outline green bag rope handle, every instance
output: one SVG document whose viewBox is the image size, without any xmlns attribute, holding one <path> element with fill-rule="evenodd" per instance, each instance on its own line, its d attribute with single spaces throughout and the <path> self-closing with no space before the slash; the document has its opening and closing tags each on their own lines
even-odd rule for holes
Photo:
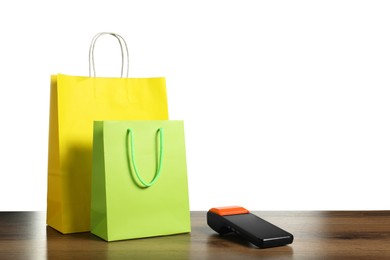
<svg viewBox="0 0 390 260">
<path fill-rule="evenodd" d="M 132 128 L 128 128 L 127 133 L 127 149 L 128 149 L 130 145 L 130 154 L 128 150 L 128 154 L 130 158 L 131 156 L 131 163 L 133 166 L 134 171 L 136 176 L 140 183 L 142 183 L 143 187 L 146 188 L 152 186 L 157 181 L 161 174 L 162 165 L 163 159 L 162 161 L 163 156 L 164 148 L 163 150 L 164 145 L 163 138 L 163 128 L 158 128 L 157 132 L 159 133 L 159 153 L 158 164 L 156 172 L 154 177 L 151 182 L 146 182 L 140 175 L 137 168 L 135 160 L 134 143 L 134 136 Z"/>
</svg>

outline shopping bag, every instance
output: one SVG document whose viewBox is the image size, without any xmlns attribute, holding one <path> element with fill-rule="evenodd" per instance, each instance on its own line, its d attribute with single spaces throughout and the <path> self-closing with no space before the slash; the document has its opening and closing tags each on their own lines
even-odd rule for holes
<svg viewBox="0 0 390 260">
<path fill-rule="evenodd" d="M 168 118 L 165 78 L 128 78 L 128 53 L 126 43 L 121 36 L 113 33 L 100 33 L 93 38 L 90 49 L 90 76 L 72 76 L 60 74 L 51 76 L 50 115 L 48 160 L 47 224 L 63 233 L 90 231 L 90 209 L 92 158 L 93 120 L 100 120 L 146 119 L 163 120 Z M 94 66 L 93 52 L 96 41 L 101 35 L 110 35 L 117 38 L 122 52 L 122 78 L 112 78 L 96 77 Z M 123 65 L 127 63 L 127 73 Z"/>
<path fill-rule="evenodd" d="M 142 120 L 144 121 L 98 121 L 94 123 L 93 158 L 91 215 L 91 232 L 105 240 L 109 241 L 167 235 L 191 232 L 190 219 L 184 129 L 183 121 Z"/>
</svg>

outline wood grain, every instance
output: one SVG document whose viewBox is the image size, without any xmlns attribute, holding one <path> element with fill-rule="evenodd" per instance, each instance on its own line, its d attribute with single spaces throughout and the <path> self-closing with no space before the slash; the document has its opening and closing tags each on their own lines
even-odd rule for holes
<svg viewBox="0 0 390 260">
<path fill-rule="evenodd" d="M 112 242 L 108 243 L 87 232 L 67 235 L 63 235 L 51 228 L 45 225 L 45 212 L 0 212 L 0 259 L 137 259 L 390 259 L 390 211 L 304 211 L 274 212 L 264 211 L 253 213 L 267 220 L 288 231 L 294 235 L 294 243 L 288 246 L 264 249 L 259 249 L 244 241 L 235 235 L 219 236 L 208 227 L 206 221 L 206 212 L 191 212 L 192 232 L 187 234 Z"/>
</svg>

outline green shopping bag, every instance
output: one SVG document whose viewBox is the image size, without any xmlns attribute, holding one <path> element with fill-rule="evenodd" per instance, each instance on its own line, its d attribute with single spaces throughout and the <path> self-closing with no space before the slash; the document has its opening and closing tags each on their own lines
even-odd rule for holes
<svg viewBox="0 0 390 260">
<path fill-rule="evenodd" d="M 91 209 L 91 232 L 107 241 L 167 235 L 190 232 L 190 218 L 184 132 L 184 121 L 152 120 L 139 121 L 94 121 Z"/>
</svg>

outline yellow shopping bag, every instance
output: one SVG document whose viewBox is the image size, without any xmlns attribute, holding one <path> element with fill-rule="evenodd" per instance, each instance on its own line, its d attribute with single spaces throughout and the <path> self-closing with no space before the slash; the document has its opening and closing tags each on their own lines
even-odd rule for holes
<svg viewBox="0 0 390 260">
<path fill-rule="evenodd" d="M 99 33 L 93 38 L 90 49 L 90 76 L 71 76 L 59 74 L 51 77 L 48 171 L 47 218 L 48 225 L 63 233 L 69 233 L 90 231 L 91 182 L 92 159 L 93 121 L 98 120 L 168 120 L 167 97 L 166 93 L 165 78 L 128 78 L 128 54 L 126 42 L 120 35 L 113 33 Z M 122 53 L 122 78 L 110 78 L 96 77 L 93 57 L 96 40 L 103 35 L 112 35 L 118 40 Z"/>
</svg>

